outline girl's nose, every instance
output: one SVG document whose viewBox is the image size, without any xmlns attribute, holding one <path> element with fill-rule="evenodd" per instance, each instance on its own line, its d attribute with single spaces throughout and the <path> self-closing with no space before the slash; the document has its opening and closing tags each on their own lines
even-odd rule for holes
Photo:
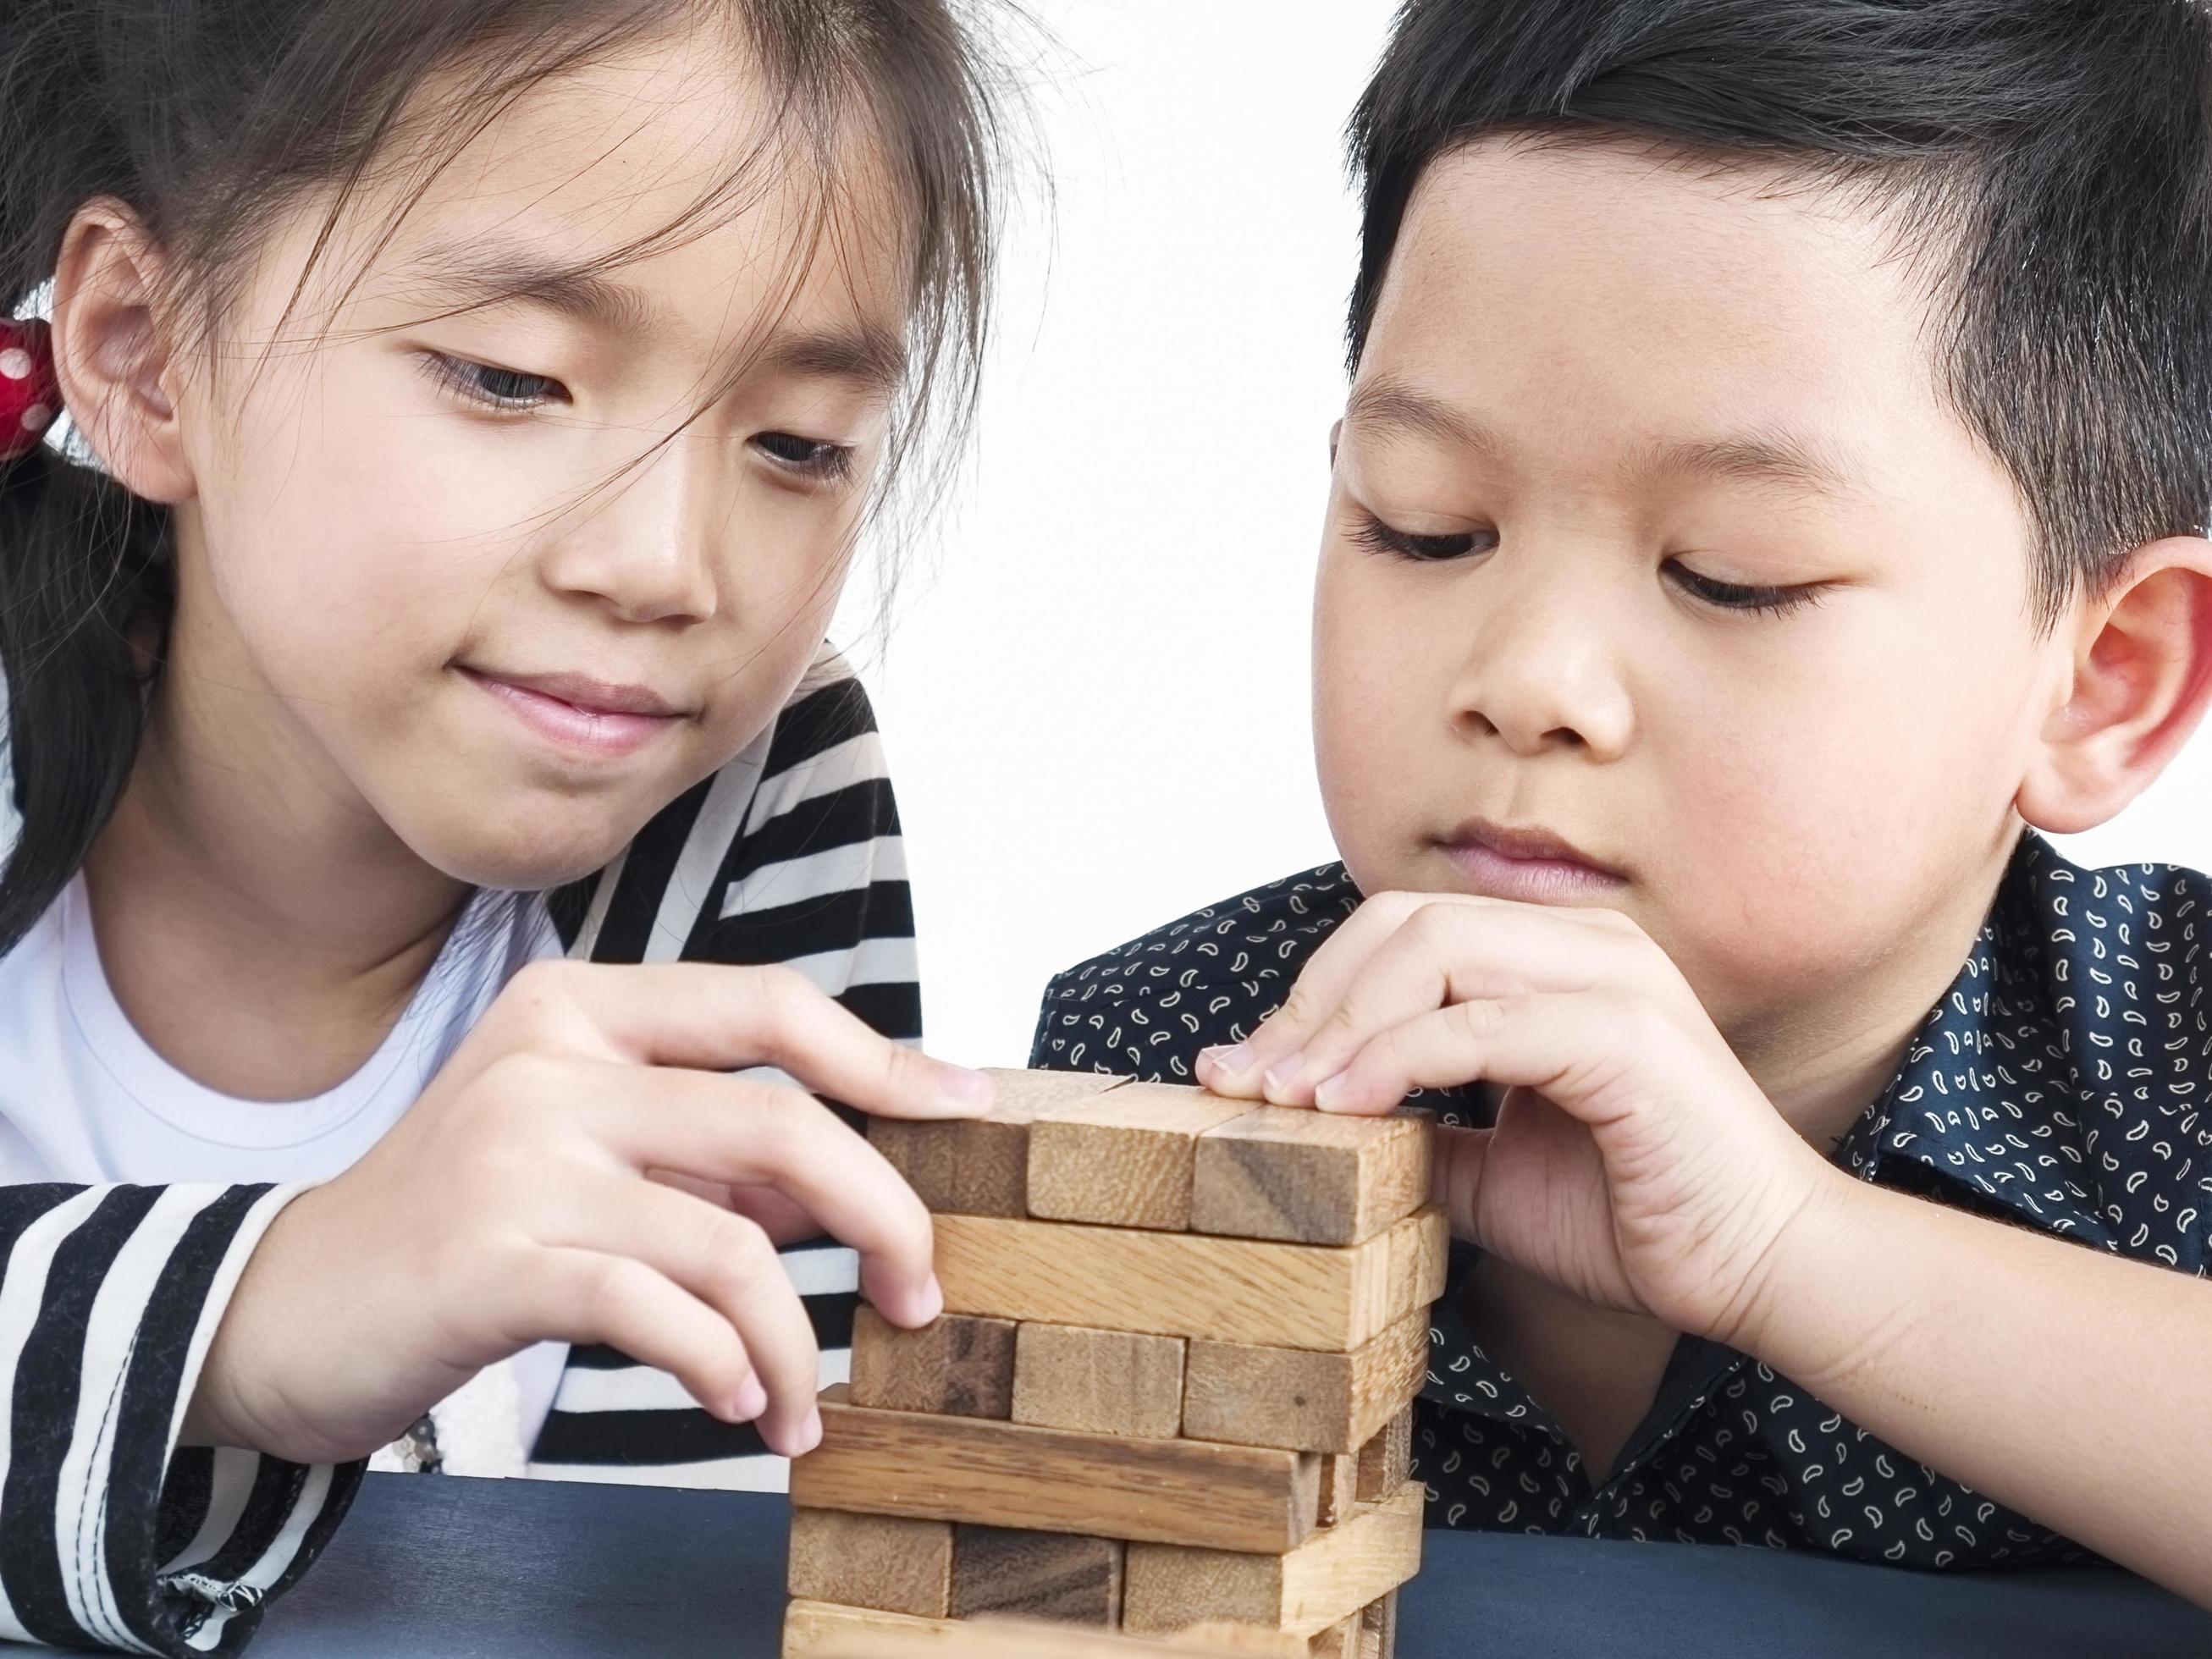
<svg viewBox="0 0 2212 1659">
<path fill-rule="evenodd" d="M 627 623 L 701 622 L 713 617 L 718 605 L 715 551 L 734 520 L 713 444 L 681 432 L 606 481 L 562 526 L 544 563 L 544 580 L 560 591 L 598 599 Z"/>
</svg>

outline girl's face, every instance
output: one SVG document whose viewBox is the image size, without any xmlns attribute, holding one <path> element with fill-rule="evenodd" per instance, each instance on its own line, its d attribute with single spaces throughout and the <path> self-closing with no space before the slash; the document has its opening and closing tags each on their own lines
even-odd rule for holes
<svg viewBox="0 0 2212 1659">
<path fill-rule="evenodd" d="M 286 319 L 324 204 L 305 204 L 272 238 L 224 332 L 240 345 L 215 374 L 173 389 L 197 493 L 177 508 L 179 613 L 164 693 L 191 730 L 283 782 L 281 799 L 386 835 L 456 879 L 500 888 L 543 887 L 601 866 L 659 809 L 731 759 L 773 717 L 821 645 L 884 432 L 904 325 L 904 236 L 894 199 L 860 143 L 830 191 L 763 154 L 764 96 L 728 43 L 706 30 L 544 83 L 490 124 L 432 183 L 381 249 L 393 198 L 367 191 Z M 440 315 L 658 235 L 744 169 L 741 211 L 710 210 L 685 236 L 580 281 L 551 276 L 523 298 Z"/>
<path fill-rule="evenodd" d="M 2069 669 L 2066 631 L 2045 639 L 2031 623 L 2028 526 L 2008 475 L 1945 405 L 1935 386 L 1923 297 L 1879 227 L 1744 174 L 1703 175 L 1613 148 L 1534 149 L 1487 142 L 1434 164 L 1413 202 L 1340 433 L 1316 614 L 1316 724 L 1322 787 L 1337 842 L 1362 890 L 1466 890 L 1622 909 L 1667 949 L 1730 1036 L 1755 1044 L 1810 1018 L 1842 1021 L 1871 978 L 1964 949 L 2018 826 L 2014 799 Z M 1609 873 L 1536 892 L 1479 845 L 1501 830 L 1547 833 Z"/>
</svg>

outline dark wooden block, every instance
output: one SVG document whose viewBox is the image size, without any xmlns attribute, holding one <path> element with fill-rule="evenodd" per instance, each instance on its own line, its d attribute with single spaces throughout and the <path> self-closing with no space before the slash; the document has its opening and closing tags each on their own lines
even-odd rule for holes
<svg viewBox="0 0 2212 1659">
<path fill-rule="evenodd" d="M 954 1528 L 951 1616 L 964 1619 L 988 1613 L 1016 1614 L 1066 1623 L 1112 1627 L 1119 1622 L 1125 1547 L 1120 1541 L 1097 1537 L 976 1525 L 960 1525 Z"/>
<path fill-rule="evenodd" d="M 1016 1345 L 1015 1321 L 947 1314 L 916 1331 L 895 1327 L 865 1303 L 856 1310 L 852 1345 L 851 1397 L 854 1404 L 873 1408 L 1001 1419 L 1011 1416 Z"/>
</svg>

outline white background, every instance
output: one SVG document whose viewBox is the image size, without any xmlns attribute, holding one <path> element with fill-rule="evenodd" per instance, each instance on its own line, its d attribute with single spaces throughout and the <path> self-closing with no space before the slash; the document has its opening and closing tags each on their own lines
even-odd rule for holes
<svg viewBox="0 0 2212 1659">
<path fill-rule="evenodd" d="M 1307 701 L 1309 592 L 1326 488 L 1326 431 L 1342 402 L 1342 311 L 1356 263 L 1356 220 L 1339 153 L 1340 128 L 1382 43 L 1390 6 L 1376 0 L 1297 6 L 1295 27 L 1275 9 L 1206 0 L 1064 0 L 1036 7 L 1061 45 L 1038 107 L 1056 191 L 1051 234 L 1030 222 L 1012 251 L 1001 347 L 991 368 L 973 483 L 945 526 L 937 574 L 917 569 L 878 647 L 857 650 L 878 705 L 904 819 L 921 934 L 929 1048 L 978 1065 L 1023 1063 L 1042 988 L 1051 973 L 1206 902 L 1334 856 L 1311 772 Z M 2061 843 L 2077 862 L 2168 860 L 2212 868 L 2212 729 L 2148 795 L 2110 826 Z M 858 592 L 843 637 L 870 627 Z"/>
</svg>

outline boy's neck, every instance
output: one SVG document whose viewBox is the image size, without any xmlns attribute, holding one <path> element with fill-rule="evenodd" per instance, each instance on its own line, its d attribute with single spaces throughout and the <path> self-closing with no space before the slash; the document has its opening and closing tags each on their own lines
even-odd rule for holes
<svg viewBox="0 0 2212 1659">
<path fill-rule="evenodd" d="M 83 870 L 103 968 L 115 997 L 140 1033 L 170 1063 L 206 1085 L 244 1098 L 298 1099 L 319 1092 L 349 1077 L 383 1039 L 425 975 L 469 896 L 470 888 L 423 863 L 348 792 L 322 790 L 323 767 L 287 767 L 249 714 L 177 689 L 208 683 L 168 673 L 154 701 L 138 758 L 117 811 L 92 848 Z"/>
</svg>

